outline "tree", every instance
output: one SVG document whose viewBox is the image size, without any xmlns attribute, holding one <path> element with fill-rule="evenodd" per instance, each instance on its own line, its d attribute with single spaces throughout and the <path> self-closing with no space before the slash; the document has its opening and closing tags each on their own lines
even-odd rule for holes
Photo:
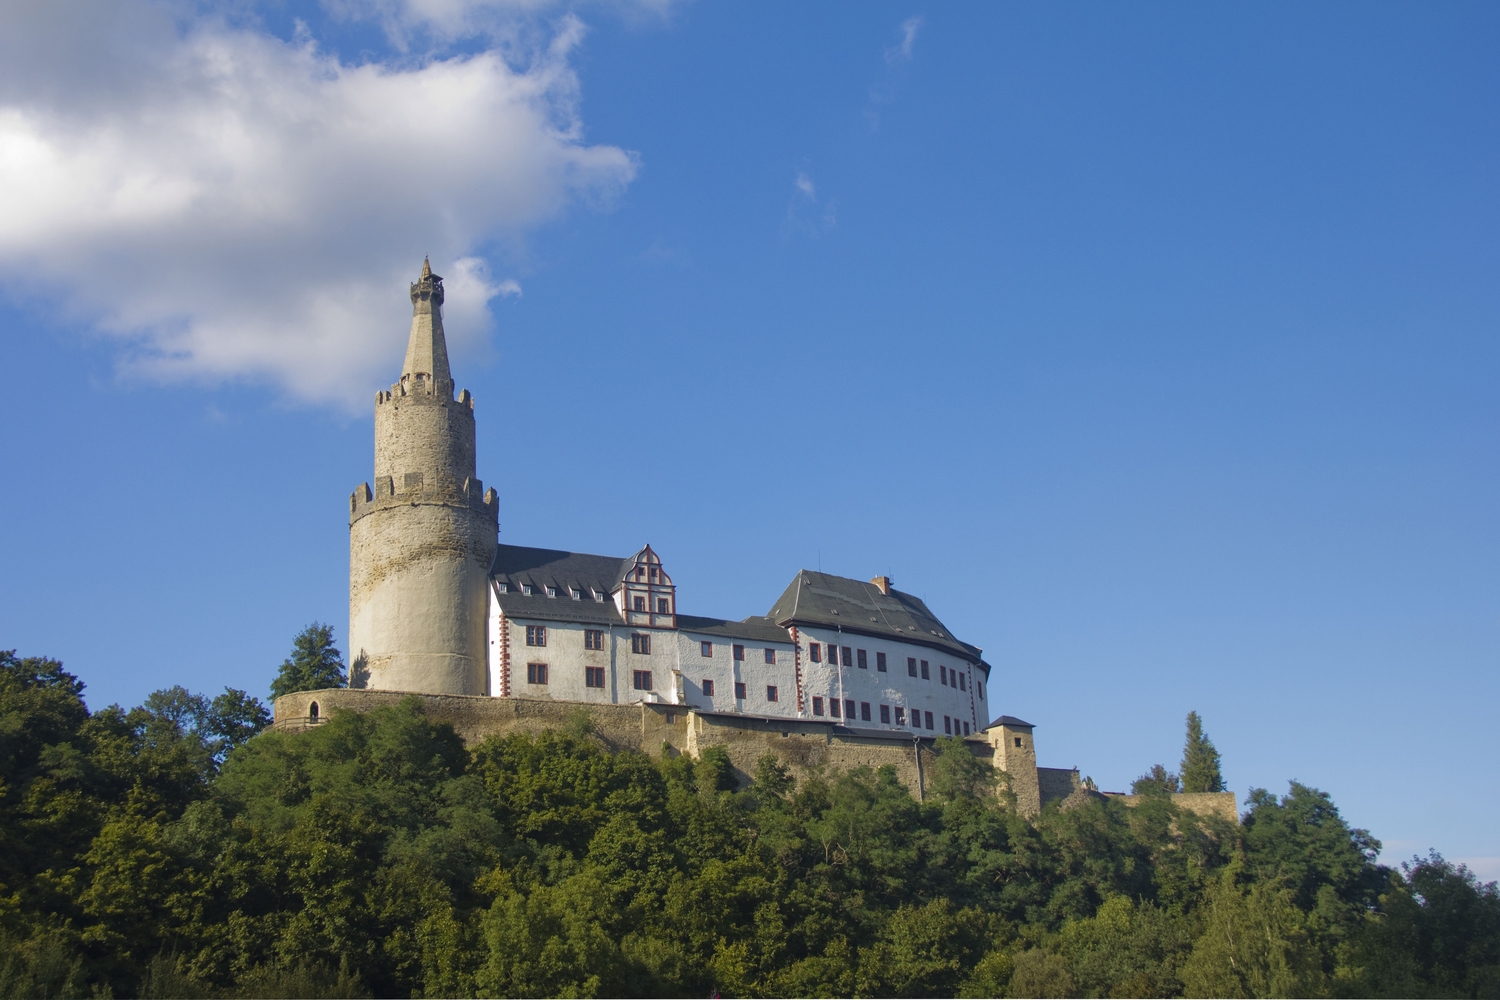
<svg viewBox="0 0 1500 1000">
<path fill-rule="evenodd" d="M 272 699 L 295 692 L 345 686 L 347 680 L 341 652 L 333 645 L 333 626 L 314 622 L 295 637 L 292 655 L 284 661 L 271 687 Z"/>
<path fill-rule="evenodd" d="M 1131 788 L 1132 794 L 1141 795 L 1158 795 L 1175 793 L 1181 791 L 1178 775 L 1167 771 L 1161 763 L 1152 766 L 1150 771 L 1133 782 Z"/>
<path fill-rule="evenodd" d="M 1219 792 L 1225 790 L 1220 770 L 1220 754 L 1204 733 L 1201 719 L 1196 711 L 1190 711 L 1187 717 L 1187 732 L 1183 758 L 1180 769 L 1182 792 Z"/>
<path fill-rule="evenodd" d="M 146 700 L 143 707 L 154 719 L 172 728 L 181 735 L 190 735 L 200 741 L 208 752 L 215 767 L 221 765 L 231 751 L 270 725 L 272 716 L 260 701 L 242 690 L 227 688 L 210 702 L 206 697 L 189 692 L 178 684 L 171 688 L 154 691 Z"/>
</svg>

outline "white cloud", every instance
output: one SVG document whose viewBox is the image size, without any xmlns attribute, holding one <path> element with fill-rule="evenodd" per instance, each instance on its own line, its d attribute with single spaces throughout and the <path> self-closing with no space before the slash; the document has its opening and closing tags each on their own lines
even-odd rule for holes
<svg viewBox="0 0 1500 1000">
<path fill-rule="evenodd" d="M 923 24 L 923 19 L 917 15 L 905 20 L 900 26 L 901 40 L 896 46 L 886 49 L 885 56 L 888 63 L 893 64 L 909 61 L 912 56 L 913 48 L 919 31 Z"/>
<path fill-rule="evenodd" d="M 816 238 L 833 229 L 837 223 L 837 203 L 830 199 L 823 203 L 820 212 L 815 183 L 805 171 L 798 171 L 794 178 L 794 193 L 782 225 L 782 233 L 784 237 L 800 234 Z"/>
<path fill-rule="evenodd" d="M 180 7 L 143 0 L 84 5 L 58 0 L 20 18 L 0 43 L 0 269 L 13 296 L 49 302 L 126 345 L 124 368 L 148 377 L 269 380 L 297 398 L 359 406 L 389 377 L 406 331 L 406 288 L 427 252 L 447 281 L 449 334 L 459 348 L 486 335 L 492 299 L 521 292 L 514 280 L 494 280 L 477 250 L 514 239 L 574 204 L 604 204 L 635 177 L 636 159 L 621 148 L 586 143 L 576 111 L 577 81 L 568 60 L 584 29 L 566 16 L 519 70 L 495 50 L 405 65 L 345 64 L 304 37 L 291 43 L 216 20 L 184 20 Z M 446 0 L 410 0 L 408 7 L 442 8 Z"/>
<path fill-rule="evenodd" d="M 322 0 L 322 6 L 335 16 L 350 21 L 367 21 L 379 24 L 393 45 L 403 51 L 420 41 L 444 43 L 483 35 L 498 41 L 516 42 L 534 20 L 528 16 L 547 12 L 558 6 L 557 0 Z M 677 0 L 595 0 L 594 7 L 608 8 L 627 17 L 666 19 Z"/>
</svg>

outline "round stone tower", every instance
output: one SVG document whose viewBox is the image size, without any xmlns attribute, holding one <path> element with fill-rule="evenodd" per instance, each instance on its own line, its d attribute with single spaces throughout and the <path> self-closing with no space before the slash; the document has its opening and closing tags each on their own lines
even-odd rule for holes
<svg viewBox="0 0 1500 1000">
<path fill-rule="evenodd" d="M 442 324 L 443 284 L 425 260 L 420 279 L 409 288 L 414 314 L 401 380 L 375 396 L 375 488 L 363 483 L 350 497 L 350 626 L 351 686 L 424 693 L 487 695 L 487 652 L 488 572 L 498 544 L 498 505 L 494 489 L 485 491 L 475 475 L 475 424 L 472 398 L 466 389 L 455 400 Z"/>
</svg>

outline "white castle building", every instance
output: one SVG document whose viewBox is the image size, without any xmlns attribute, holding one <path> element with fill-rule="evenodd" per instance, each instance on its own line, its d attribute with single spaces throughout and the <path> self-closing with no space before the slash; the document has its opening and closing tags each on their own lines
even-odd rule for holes
<svg viewBox="0 0 1500 1000">
<path fill-rule="evenodd" d="M 925 736 L 977 734 L 988 723 L 987 684 L 990 670 L 977 647 L 957 639 L 918 597 L 897 590 L 887 576 L 865 581 L 800 570 L 766 614 L 731 620 L 680 613 L 678 588 L 649 544 L 632 556 L 616 557 L 498 544 L 498 497 L 475 476 L 475 404 L 467 389 L 455 396 L 442 325 L 443 282 L 424 261 L 421 278 L 410 287 L 415 316 L 400 380 L 375 397 L 375 489 L 364 483 L 350 496 L 350 649 L 353 686 L 436 695 L 475 695 L 588 703 L 678 705 L 701 714 L 826 721 L 845 727 Z"/>
</svg>

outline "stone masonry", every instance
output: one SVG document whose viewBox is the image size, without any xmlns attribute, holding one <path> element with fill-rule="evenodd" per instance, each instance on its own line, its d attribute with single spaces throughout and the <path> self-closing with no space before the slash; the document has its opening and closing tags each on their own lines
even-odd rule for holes
<svg viewBox="0 0 1500 1000">
<path fill-rule="evenodd" d="M 351 682 L 357 686 L 430 694 L 481 695 L 488 693 L 487 645 L 488 571 L 498 543 L 498 503 L 494 489 L 486 491 L 475 474 L 475 424 L 472 398 L 466 389 L 455 399 L 442 324 L 443 282 L 425 262 L 420 280 L 410 286 L 414 313 L 402 375 L 390 390 L 377 393 L 375 411 L 375 489 L 364 483 L 350 496 L 350 630 Z"/>
</svg>

